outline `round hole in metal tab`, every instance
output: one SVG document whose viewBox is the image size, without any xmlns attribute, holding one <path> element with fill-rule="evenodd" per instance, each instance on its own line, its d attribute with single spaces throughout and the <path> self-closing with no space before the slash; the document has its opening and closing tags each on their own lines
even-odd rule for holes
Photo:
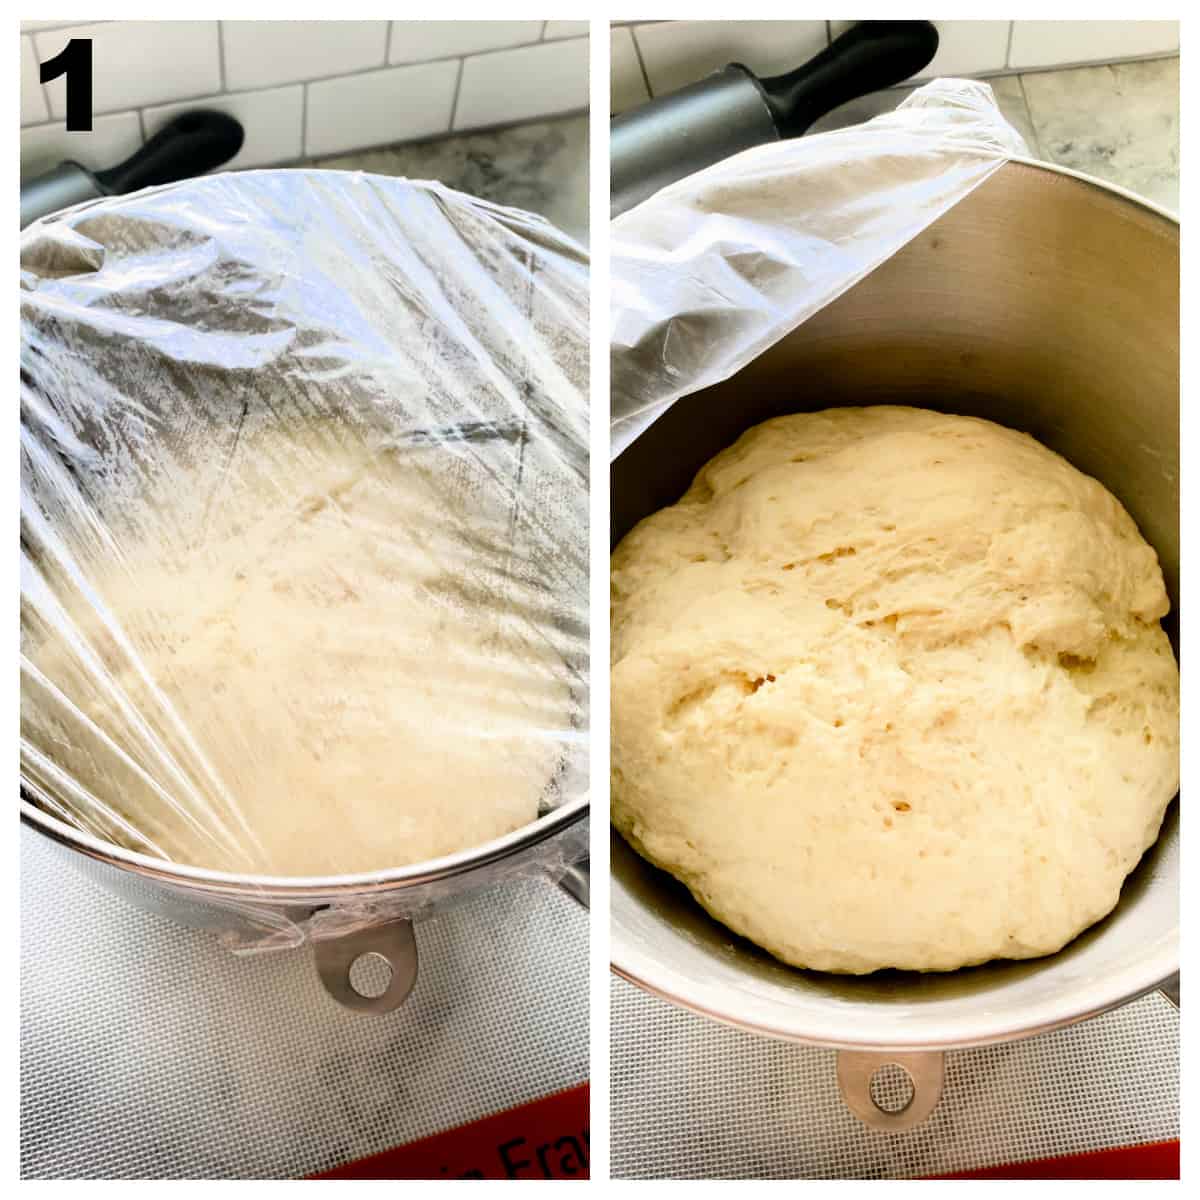
<svg viewBox="0 0 1200 1200">
<path fill-rule="evenodd" d="M 881 1112 L 895 1115 L 904 1112 L 912 1103 L 915 1093 L 914 1081 L 908 1071 L 896 1063 L 888 1063 L 878 1068 L 871 1076 L 869 1087 L 871 1100 Z"/>
<path fill-rule="evenodd" d="M 369 952 L 359 956 L 351 963 L 348 974 L 350 986 L 358 995 L 368 999 L 378 998 L 386 992 L 392 980 L 393 969 L 389 961 L 381 953 Z"/>
</svg>

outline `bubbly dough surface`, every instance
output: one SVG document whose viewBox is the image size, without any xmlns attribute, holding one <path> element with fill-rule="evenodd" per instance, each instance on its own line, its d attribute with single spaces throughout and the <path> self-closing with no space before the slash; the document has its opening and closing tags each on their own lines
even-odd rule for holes
<svg viewBox="0 0 1200 1200">
<path fill-rule="evenodd" d="M 858 974 L 886 967 L 943 971 L 996 958 L 1034 957 L 1055 951 L 1114 908 L 1124 878 L 1155 839 L 1179 781 L 1179 673 L 1161 620 L 1169 605 L 1156 555 L 1108 490 L 1029 437 L 985 421 L 893 406 L 785 416 L 757 426 L 705 466 L 681 501 L 641 522 L 618 546 L 612 560 L 612 820 L 637 851 L 681 880 L 717 919 L 794 966 Z"/>
<path fill-rule="evenodd" d="M 158 512 L 152 534 L 100 549 L 86 568 L 93 594 L 71 600 L 61 629 L 34 655 L 34 666 L 61 694 L 52 701 L 30 683 L 22 710 L 27 734 L 79 788 L 96 799 L 84 812 L 113 809 L 97 830 L 142 850 L 141 837 L 173 860 L 215 869 L 295 876 L 354 873 L 407 865 L 475 846 L 533 821 L 549 794 L 573 712 L 571 686 L 564 660 L 545 636 L 546 600 L 513 566 L 510 515 L 493 493 L 456 478 L 480 451 L 352 446 L 318 435 L 308 447 L 274 436 L 241 450 L 239 475 L 212 489 L 200 538 L 171 536 L 170 521 L 192 528 L 194 513 Z"/>
</svg>

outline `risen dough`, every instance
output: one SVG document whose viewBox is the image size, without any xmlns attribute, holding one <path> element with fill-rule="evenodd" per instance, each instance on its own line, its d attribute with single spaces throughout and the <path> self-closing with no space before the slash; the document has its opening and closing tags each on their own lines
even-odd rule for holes
<svg viewBox="0 0 1200 1200">
<path fill-rule="evenodd" d="M 858 974 L 886 967 L 944 971 L 998 957 L 1021 958 L 1051 953 L 1113 909 L 1124 878 L 1155 838 L 1178 783 L 1179 670 L 1160 624 L 1169 604 L 1156 557 L 1114 496 L 1031 438 L 987 422 L 914 409 L 879 407 L 783 417 L 758 426 L 702 469 L 684 499 L 637 525 L 612 556 L 612 817 L 637 851 L 681 880 L 715 917 L 791 965 Z"/>
<path fill-rule="evenodd" d="M 198 470 L 173 502 L 167 487 L 146 535 L 99 549 L 85 569 L 96 596 L 74 598 L 64 578 L 52 590 L 68 600 L 67 618 L 34 656 L 34 666 L 62 695 L 56 701 L 30 680 L 23 696 L 24 733 L 71 782 L 74 807 L 103 832 L 143 849 L 142 838 L 174 860 L 219 869 L 298 875 L 360 872 L 410 864 L 473 846 L 532 821 L 549 793 L 572 712 L 568 672 L 548 632 L 547 599 L 514 566 L 507 484 L 480 485 L 470 472 L 488 447 L 372 449 L 316 433 L 307 443 L 270 436 L 239 448 L 237 463 L 217 481 Z M 73 627 L 86 649 L 77 655 L 61 630 Z M 48 780 L 47 792 L 63 795 L 62 780 Z"/>
</svg>

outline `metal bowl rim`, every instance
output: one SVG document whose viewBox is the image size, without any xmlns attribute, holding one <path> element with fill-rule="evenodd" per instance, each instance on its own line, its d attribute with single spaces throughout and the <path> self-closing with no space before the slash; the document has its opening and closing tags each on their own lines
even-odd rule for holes
<svg viewBox="0 0 1200 1200">
<path fill-rule="evenodd" d="M 835 1050 L 881 1050 L 895 1052 L 939 1052 L 997 1045 L 1055 1031 L 1114 1010 L 1156 991 L 1178 973 L 1178 954 L 1174 968 L 1151 983 L 1142 985 L 1118 997 L 1067 1016 L 1058 1017 L 1031 1025 L 1010 1025 L 1001 1030 L 943 1039 L 913 1038 L 890 1036 L 883 1038 L 831 1038 L 796 1032 L 742 1020 L 670 994 L 635 977 L 613 964 L 610 968 L 615 976 L 660 999 L 714 1022 L 749 1033 L 795 1044 Z"/>
<path fill-rule="evenodd" d="M 387 870 L 334 876 L 274 876 L 232 873 L 174 863 L 114 845 L 74 827 L 20 799 L 20 819 L 42 834 L 80 853 L 134 874 L 214 894 L 297 902 L 327 895 L 333 898 L 352 893 L 396 890 L 455 877 L 510 857 L 549 839 L 587 816 L 590 802 L 586 794 L 562 805 L 532 823 L 473 848 L 431 860 Z"/>
</svg>

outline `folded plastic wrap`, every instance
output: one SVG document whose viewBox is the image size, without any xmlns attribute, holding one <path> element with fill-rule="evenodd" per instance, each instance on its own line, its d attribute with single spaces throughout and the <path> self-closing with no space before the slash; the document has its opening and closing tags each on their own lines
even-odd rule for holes
<svg viewBox="0 0 1200 1200">
<path fill-rule="evenodd" d="M 21 237 L 21 784 L 26 799 L 72 827 L 152 858 L 241 875 L 329 877 L 399 868 L 487 843 L 585 796 L 587 783 L 587 420 L 588 272 L 585 252 L 541 219 L 428 184 L 332 171 L 258 171 L 216 176 L 83 205 L 32 225 Z M 587 849 L 559 836 L 513 861 L 522 872 L 557 871 Z"/>
<path fill-rule="evenodd" d="M 752 148 L 668 186 L 611 223 L 611 453 L 615 457 L 678 399 L 728 378 L 875 269 L 1013 157 L 1029 153 L 1021 138 L 1000 114 L 988 84 L 947 78 L 920 87 L 893 111 L 857 126 Z"/>
</svg>

